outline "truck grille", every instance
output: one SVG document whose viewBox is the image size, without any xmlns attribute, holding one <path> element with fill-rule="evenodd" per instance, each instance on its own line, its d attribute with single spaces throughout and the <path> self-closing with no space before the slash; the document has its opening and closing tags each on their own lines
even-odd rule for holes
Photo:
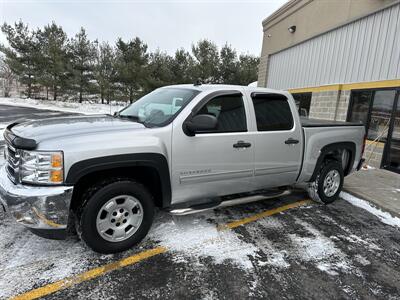
<svg viewBox="0 0 400 300">
<path fill-rule="evenodd" d="M 6 144 L 5 152 L 6 160 L 6 169 L 9 177 L 11 181 L 15 182 L 16 184 L 18 175 L 17 177 L 19 167 L 20 157 L 18 150 L 17 150 L 8 144 Z"/>
</svg>

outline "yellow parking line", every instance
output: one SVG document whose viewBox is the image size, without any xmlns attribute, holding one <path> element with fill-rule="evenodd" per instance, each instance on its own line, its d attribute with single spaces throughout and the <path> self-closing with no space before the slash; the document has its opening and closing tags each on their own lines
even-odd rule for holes
<svg viewBox="0 0 400 300">
<path fill-rule="evenodd" d="M 262 218 L 274 215 L 287 210 L 308 204 L 312 203 L 312 201 L 308 199 L 307 200 L 303 200 L 299 201 L 283 206 L 279 207 L 259 213 L 254 215 L 250 217 L 245 218 L 225 224 L 218 226 L 218 229 L 221 230 L 228 229 L 232 229 L 258 220 Z"/>
<path fill-rule="evenodd" d="M 156 247 L 139 253 L 112 263 L 107 264 L 77 275 L 64 279 L 27 292 L 16 296 L 12 300 L 28 300 L 40 298 L 65 289 L 72 286 L 98 277 L 115 270 L 135 264 L 141 261 L 160 254 L 164 253 L 169 250 L 164 247 Z M 287 205 L 262 212 L 249 217 L 218 226 L 218 230 L 232 229 L 258 220 L 262 218 L 267 217 L 294 208 L 308 204 L 312 202 L 311 200 L 301 200 Z"/>
<path fill-rule="evenodd" d="M 11 299 L 25 300 L 32 299 L 36 299 L 53 293 L 67 288 L 74 285 L 93 279 L 112 271 L 118 269 L 134 264 L 146 259 L 157 255 L 165 252 L 168 250 L 164 247 L 158 247 L 131 256 L 123 259 L 116 262 L 105 265 L 88 271 L 47 285 L 30 291 L 26 293 L 17 296 Z"/>
</svg>

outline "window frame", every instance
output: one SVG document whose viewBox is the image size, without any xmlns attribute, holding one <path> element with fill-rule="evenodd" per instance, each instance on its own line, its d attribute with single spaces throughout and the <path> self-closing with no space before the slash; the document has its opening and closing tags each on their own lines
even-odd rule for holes
<svg viewBox="0 0 400 300">
<path fill-rule="evenodd" d="M 198 114 L 199 111 L 212 100 L 219 97 L 240 96 L 242 101 L 244 111 L 245 125 L 245 129 L 238 131 L 219 131 L 213 130 L 201 132 L 196 133 L 196 135 L 201 134 L 223 134 L 230 133 L 228 134 L 235 133 L 244 133 L 249 131 L 248 117 L 247 112 L 245 97 L 243 93 L 237 90 L 224 90 L 220 91 L 216 91 L 211 93 L 207 95 L 196 104 L 193 108 L 190 115 L 186 118 L 183 124 Z M 185 133 L 187 134 L 185 128 L 183 128 Z"/>
<path fill-rule="evenodd" d="M 393 86 L 395 87 L 376 88 L 358 89 L 354 89 L 350 90 L 350 96 L 348 108 L 347 112 L 346 121 L 349 121 L 352 112 L 352 108 L 354 104 L 354 97 L 353 92 L 372 92 L 371 98 L 372 100 L 369 104 L 367 115 L 367 122 L 365 125 L 365 134 L 368 140 L 368 133 L 370 124 L 374 98 L 377 91 L 394 90 L 396 91 L 395 97 L 393 105 L 393 108 L 395 108 L 397 104 L 400 99 L 400 86 Z M 380 163 L 380 167 L 388 170 L 395 171 L 386 165 L 387 161 L 388 153 L 390 151 L 391 143 L 393 128 L 395 110 L 396 109 L 392 109 L 386 142 L 384 142 L 384 146 L 382 154 L 382 158 Z"/>
<path fill-rule="evenodd" d="M 352 114 L 352 110 L 354 103 L 354 96 L 353 92 L 371 92 L 371 101 L 369 104 L 367 115 L 367 120 L 365 126 L 365 133 L 368 138 L 369 125 L 370 125 L 372 109 L 373 109 L 373 102 L 375 97 L 375 93 L 379 91 L 392 90 L 399 91 L 400 87 L 386 87 L 384 88 L 374 88 L 358 89 L 354 89 L 350 90 L 350 97 L 347 111 L 346 120 L 348 122 L 350 122 L 350 118 Z M 393 116 L 392 114 L 390 118 L 394 117 Z"/>
<path fill-rule="evenodd" d="M 251 104 L 253 107 L 255 124 L 255 130 L 258 132 L 283 132 L 292 131 L 295 127 L 295 120 L 293 112 L 293 110 L 290 104 L 289 99 L 286 95 L 277 93 L 256 92 L 252 92 L 254 93 L 251 93 Z M 287 105 L 288 105 L 291 117 L 291 127 L 288 129 L 280 129 L 260 130 L 258 127 L 257 120 L 257 116 L 256 109 L 254 103 L 254 99 L 260 98 L 264 98 L 266 96 L 277 96 L 281 97 L 283 101 L 286 101 Z"/>
</svg>

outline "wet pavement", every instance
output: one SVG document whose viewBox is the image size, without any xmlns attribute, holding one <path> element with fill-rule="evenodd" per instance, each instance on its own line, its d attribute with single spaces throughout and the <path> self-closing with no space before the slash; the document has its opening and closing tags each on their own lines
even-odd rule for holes
<svg viewBox="0 0 400 300">
<path fill-rule="evenodd" d="M 66 241 L 52 241 L 38 237 L 0 213 L 0 299 L 7 298 L 43 287 L 42 294 L 50 299 L 124 299 L 128 298 L 151 299 L 259 299 L 272 298 L 295 299 L 400 299 L 400 228 L 382 223 L 378 217 L 344 200 L 339 200 L 329 206 L 313 203 L 293 208 L 267 217 L 258 217 L 253 221 L 233 229 L 226 229 L 223 225 L 235 221 L 239 221 L 308 198 L 302 191 L 296 191 L 288 196 L 185 216 L 172 216 L 164 212 L 158 212 L 149 235 L 141 244 L 127 252 L 115 255 L 102 255 L 92 252 L 72 233 Z M 65 289 L 55 288 L 49 284 L 128 257 L 140 257 L 141 252 L 162 246 L 165 250 L 161 253 L 125 266 L 117 267 L 111 272 L 105 272 L 90 280 L 85 280 Z M 4 111 L 0 109 L 0 118 Z"/>
<path fill-rule="evenodd" d="M 7 105 L 0 104 L 0 130 L 5 128 L 9 124 L 16 122 L 19 122 L 32 120 L 36 120 L 55 117 L 55 118 L 69 116 L 74 115 L 78 115 L 76 114 L 49 110 L 45 110 L 27 107 L 22 107 Z M 4 147 L 4 140 L 1 135 L 0 142 L 0 147 Z"/>
<path fill-rule="evenodd" d="M 59 111 L 45 110 L 27 107 L 22 107 L 7 105 L 0 104 L 0 124 L 6 124 L 15 122 L 19 121 L 34 120 L 48 118 L 53 117 L 57 117 L 75 115 L 71 113 L 61 112 Z"/>
</svg>

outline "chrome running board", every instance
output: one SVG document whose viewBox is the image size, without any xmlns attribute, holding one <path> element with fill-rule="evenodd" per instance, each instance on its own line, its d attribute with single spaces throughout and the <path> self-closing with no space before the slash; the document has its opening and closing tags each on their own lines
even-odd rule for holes
<svg viewBox="0 0 400 300">
<path fill-rule="evenodd" d="M 269 195 L 255 195 L 239 198 L 228 200 L 218 203 L 213 206 L 211 202 L 209 207 L 204 207 L 204 205 L 200 208 L 195 206 L 186 208 L 176 209 L 169 211 L 170 214 L 179 216 L 193 214 L 210 210 L 223 207 L 228 207 L 236 205 L 243 204 L 260 201 L 285 196 L 290 194 L 291 192 L 290 190 L 286 190 L 281 193 L 268 196 Z"/>
</svg>

